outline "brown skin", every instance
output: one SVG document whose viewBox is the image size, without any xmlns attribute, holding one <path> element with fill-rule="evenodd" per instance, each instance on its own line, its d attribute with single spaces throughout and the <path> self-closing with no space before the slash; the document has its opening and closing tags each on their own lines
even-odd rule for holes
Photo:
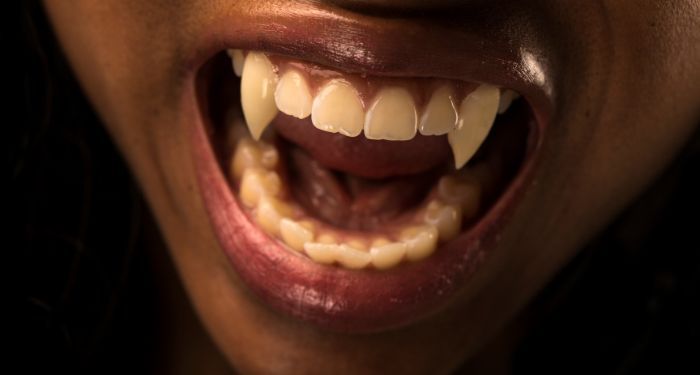
<svg viewBox="0 0 700 375">
<path fill-rule="evenodd" d="M 243 373 L 445 373 L 477 355 L 576 252 L 648 186 L 666 168 L 696 128 L 700 115 L 700 6 L 694 1 L 668 1 L 601 0 L 599 6 L 573 6 L 568 2 L 541 0 L 533 3 L 532 9 L 547 9 L 541 20 L 561 31 L 550 38 L 566 62 L 553 79 L 556 96 L 554 119 L 534 181 L 504 232 L 499 247 L 466 288 L 466 292 L 447 309 L 423 321 L 400 330 L 362 336 L 332 334 L 270 311 L 245 291 L 215 239 L 200 198 L 191 159 L 189 128 L 178 113 L 183 84 L 179 69 L 193 49 L 194 37 L 216 14 L 239 14 L 294 6 L 292 1 L 67 1 L 47 0 L 45 5 L 60 42 L 83 87 L 138 179 L 168 246 L 169 252 L 196 312 L 228 363 Z M 335 3 L 374 4 L 387 13 L 403 2 L 364 1 Z M 189 353 L 186 335 L 172 343 L 173 353 Z M 426 6 L 417 0 L 409 3 L 413 9 Z M 216 356 L 215 350 L 192 353 Z M 189 360 L 190 365 L 213 359 Z M 194 325 L 193 336 L 204 334 Z"/>
</svg>

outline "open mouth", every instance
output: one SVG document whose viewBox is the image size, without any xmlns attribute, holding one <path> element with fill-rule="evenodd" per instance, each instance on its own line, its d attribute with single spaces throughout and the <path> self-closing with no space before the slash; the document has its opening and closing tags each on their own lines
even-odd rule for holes
<svg viewBox="0 0 700 375">
<path fill-rule="evenodd" d="M 441 309 L 482 263 L 524 184 L 543 131 L 527 99 L 514 89 L 490 83 L 435 77 L 376 74 L 346 70 L 272 52 L 228 49 L 215 54 L 200 70 L 197 81 L 200 122 L 195 151 L 204 201 L 222 247 L 238 275 L 253 292 L 277 310 L 330 329 L 352 332 L 376 331 L 408 324 Z"/>
<path fill-rule="evenodd" d="M 361 76 L 263 53 L 228 50 L 230 63 L 222 63 L 210 96 L 222 101 L 212 106 L 217 153 L 232 190 L 249 218 L 283 248 L 316 263 L 351 269 L 386 270 L 407 262 L 421 261 L 468 229 L 490 205 L 513 175 L 523 158 L 527 139 L 527 110 L 517 101 L 518 93 L 489 85 L 439 79 L 395 78 Z"/>
</svg>

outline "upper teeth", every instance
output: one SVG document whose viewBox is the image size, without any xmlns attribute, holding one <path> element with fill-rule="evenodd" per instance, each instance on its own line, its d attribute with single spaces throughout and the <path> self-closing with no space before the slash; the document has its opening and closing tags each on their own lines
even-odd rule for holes
<svg viewBox="0 0 700 375">
<path fill-rule="evenodd" d="M 411 139 L 415 136 L 417 129 L 417 111 L 412 96 L 406 89 L 393 87 L 388 87 L 379 91 L 365 116 L 364 131 L 365 135 L 368 139 L 383 140 L 391 140 L 398 141 Z"/>
<path fill-rule="evenodd" d="M 227 50 L 228 54 L 232 60 L 232 64 L 234 71 L 237 76 L 241 76 L 243 68 L 245 57 L 242 51 L 240 50 Z"/>
<path fill-rule="evenodd" d="M 458 121 L 457 128 L 448 133 L 448 140 L 452 148 L 456 167 L 459 169 L 472 157 L 488 134 L 493 124 L 497 113 L 499 101 L 500 91 L 497 87 L 486 85 L 481 85 L 474 91 L 467 96 L 462 102 L 459 109 L 460 116 Z"/>
<path fill-rule="evenodd" d="M 311 87 L 305 76 L 297 70 L 287 70 L 279 79 L 275 67 L 264 53 L 250 52 L 245 55 L 239 50 L 229 50 L 235 72 L 241 76 L 241 100 L 243 113 L 252 136 L 257 140 L 279 111 L 298 118 L 311 117 L 312 124 L 320 130 L 355 137 L 363 131 L 367 139 L 400 141 L 412 139 L 418 131 L 423 135 L 447 135 L 457 170 L 465 165 L 476 152 L 490 131 L 497 113 L 503 113 L 517 96 L 515 92 L 506 89 L 502 95 L 498 87 L 483 84 L 469 94 L 457 106 L 454 88 L 449 85 L 443 85 L 434 91 L 420 114 L 411 93 L 407 89 L 392 86 L 381 88 L 369 103 L 363 103 L 356 88 L 349 81 L 334 79 L 317 88 Z"/>
<path fill-rule="evenodd" d="M 312 122 L 315 127 L 321 130 L 333 133 L 340 133 L 347 136 L 353 137 L 358 135 L 362 132 L 363 126 L 364 111 L 360 100 L 356 92 L 350 84 L 344 81 L 334 80 L 324 85 L 314 99 L 311 112 Z"/>
<path fill-rule="evenodd" d="M 284 113 L 295 117 L 302 118 L 308 117 L 311 113 L 312 101 L 313 99 L 307 83 L 303 76 L 294 69 L 285 73 L 281 78 L 275 90 L 275 102 L 279 110 Z"/>
<path fill-rule="evenodd" d="M 278 113 L 273 94 L 277 83 L 277 77 L 269 60 L 264 54 L 252 52 L 247 55 L 243 68 L 243 73 L 241 79 L 241 103 L 243 112 L 249 129 L 252 135 L 255 139 L 259 139 L 265 129 Z"/>
<path fill-rule="evenodd" d="M 422 135 L 441 135 L 446 134 L 455 129 L 457 126 L 459 115 L 454 100 L 454 96 L 450 87 L 444 86 L 435 91 L 423 112 L 421 119 L 419 130 Z"/>
</svg>

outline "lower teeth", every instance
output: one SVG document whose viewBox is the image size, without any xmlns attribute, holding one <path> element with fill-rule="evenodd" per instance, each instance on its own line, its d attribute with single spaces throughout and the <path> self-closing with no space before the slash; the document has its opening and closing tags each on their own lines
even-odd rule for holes
<svg viewBox="0 0 700 375">
<path fill-rule="evenodd" d="M 322 264 L 333 264 L 350 269 L 374 268 L 380 270 L 392 268 L 403 262 L 412 262 L 424 259 L 435 252 L 439 244 L 452 240 L 461 232 L 463 222 L 472 221 L 478 214 L 484 176 L 475 177 L 473 169 L 467 168 L 442 177 L 429 194 L 427 200 L 407 220 L 386 227 L 381 233 L 355 233 L 336 228 L 310 216 L 293 200 L 279 173 L 279 153 L 275 147 L 264 141 L 256 141 L 242 134 L 236 142 L 236 147 L 229 166 L 229 173 L 233 185 L 237 187 L 240 202 L 245 206 L 263 231 L 277 239 L 292 251 L 304 254 L 313 261 Z M 233 132 L 240 135 L 245 132 Z"/>
</svg>

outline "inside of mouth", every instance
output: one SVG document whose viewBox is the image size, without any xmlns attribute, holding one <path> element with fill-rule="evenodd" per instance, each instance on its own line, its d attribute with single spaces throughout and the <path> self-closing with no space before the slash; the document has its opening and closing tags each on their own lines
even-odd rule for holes
<svg viewBox="0 0 700 375">
<path fill-rule="evenodd" d="M 312 129 L 310 118 L 301 119 L 279 112 L 258 142 L 251 137 L 241 110 L 240 79 L 231 68 L 231 61 L 225 52 L 212 59 L 200 72 L 200 104 L 207 120 L 208 132 L 221 167 L 241 205 L 261 229 L 288 249 L 319 263 L 354 269 L 389 269 L 407 262 L 420 261 L 468 230 L 484 216 L 517 173 L 525 157 L 534 121 L 529 107 L 523 99 L 516 100 L 505 113 L 498 115 L 488 136 L 465 166 L 457 170 L 446 136 L 418 135 L 407 141 L 371 140 L 362 134 L 352 137 Z"/>
</svg>

